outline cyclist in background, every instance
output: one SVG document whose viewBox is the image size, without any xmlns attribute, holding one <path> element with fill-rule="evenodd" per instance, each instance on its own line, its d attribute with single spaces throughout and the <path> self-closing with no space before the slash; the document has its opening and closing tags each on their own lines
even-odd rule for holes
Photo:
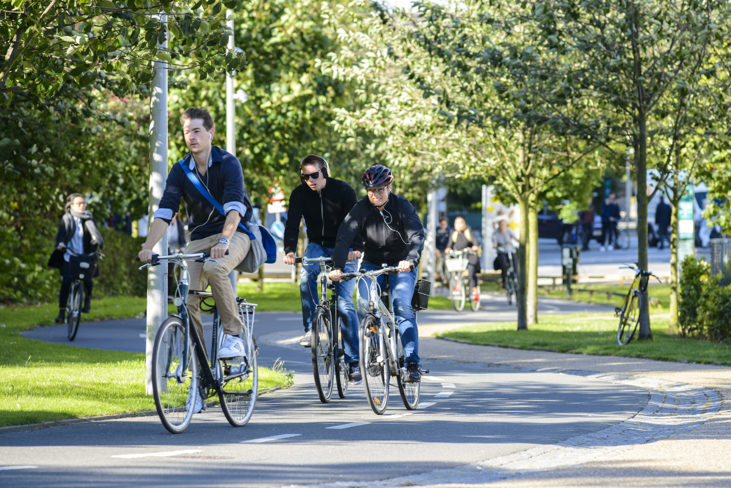
<svg viewBox="0 0 731 488">
<path fill-rule="evenodd" d="M 322 156 L 308 155 L 301 161 L 299 171 L 301 184 L 294 189 L 290 195 L 286 225 L 284 233 L 284 264 L 295 265 L 295 254 L 299 233 L 300 221 L 304 218 L 309 242 L 303 256 L 309 258 L 332 257 L 338 229 L 348 213 L 356 202 L 356 194 L 352 187 L 346 183 L 330 176 L 328 163 Z M 354 281 L 338 282 L 338 311 L 342 320 L 345 359 L 349 366 L 349 376 L 351 381 L 357 382 L 361 380 L 359 365 L 358 320 L 353 301 Z M 312 320 L 319 299 L 317 291 L 317 278 L 321 268 L 316 262 L 302 265 L 300 279 L 300 291 L 302 306 L 302 315 L 305 334 L 300 341 L 300 345 L 311 348 Z M 345 265 L 346 272 L 356 271 L 361 248 L 360 238 L 349 245 L 351 262 Z"/>
<path fill-rule="evenodd" d="M 454 231 L 451 236 L 446 251 L 447 254 L 465 249 L 470 249 L 474 252 L 468 254 L 468 280 L 472 289 L 472 297 L 479 296 L 479 274 L 481 270 L 479 258 L 479 243 L 466 223 L 465 219 L 461 216 L 457 216 L 454 222 Z"/>
<path fill-rule="evenodd" d="M 449 244 L 449 240 L 451 232 L 448 226 L 448 221 L 446 217 L 441 217 L 438 223 L 438 227 L 436 233 L 435 251 L 436 259 L 436 272 L 435 281 L 441 281 L 446 286 L 448 283 L 448 278 L 445 263 L 445 251 Z"/>
<path fill-rule="evenodd" d="M 67 199 L 65 207 L 66 212 L 62 217 L 56 237 L 55 255 L 60 257 L 54 261 L 60 266 L 62 281 L 59 296 L 59 313 L 55 320 L 56 323 L 63 323 L 65 319 L 66 306 L 71 285 L 75 278 L 72 258 L 79 256 L 92 254 L 103 247 L 103 239 L 96 226 L 92 215 L 86 208 L 86 201 L 83 195 L 74 192 Z M 96 259 L 91 262 L 91 270 L 84 275 L 84 302 L 81 313 L 89 313 L 93 286 L 92 277 L 98 273 Z M 61 252 L 63 257 L 60 259 Z"/>
<path fill-rule="evenodd" d="M 501 276 L 503 288 L 507 290 L 507 285 L 506 281 L 508 268 L 509 264 L 508 253 L 510 253 L 516 274 L 517 276 L 517 262 L 515 254 L 516 250 L 515 245 L 517 239 L 515 235 L 509 227 L 507 219 L 504 216 L 500 218 L 497 231 L 493 233 L 492 239 L 493 247 L 501 249 L 497 253 L 494 263 L 494 269 L 501 271 Z"/>
<path fill-rule="evenodd" d="M 367 196 L 356 203 L 339 228 L 333 258 L 334 268 L 330 275 L 332 280 L 339 281 L 347 259 L 350 243 L 359 235 L 363 242 L 364 252 L 360 270 L 365 271 L 380 269 L 383 265 L 399 267 L 399 273 L 378 276 L 379 285 L 388 280 L 395 317 L 401 336 L 408 376 L 405 381 L 414 382 L 420 381 L 418 346 L 418 330 L 414 311 L 411 304 L 415 286 L 418 266 L 425 239 L 424 228 L 414 208 L 407 200 L 392 193 L 391 186 L 394 179 L 389 168 L 380 164 L 369 167 L 364 173 L 361 181 L 367 192 Z M 364 283 L 359 289 L 359 312 L 367 310 L 367 303 L 361 302 L 369 299 L 368 286 Z"/>
</svg>

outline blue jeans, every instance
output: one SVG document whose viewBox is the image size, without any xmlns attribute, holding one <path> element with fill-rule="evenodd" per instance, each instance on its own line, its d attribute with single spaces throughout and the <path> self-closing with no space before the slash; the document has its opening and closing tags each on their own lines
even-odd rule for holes
<svg viewBox="0 0 731 488">
<path fill-rule="evenodd" d="M 359 362 L 358 325 L 358 319 L 352 297 L 355 289 L 355 280 L 343 281 L 335 284 L 338 295 L 338 310 L 343 338 L 345 359 L 348 364 Z M 312 329 L 312 320 L 316 307 L 319 303 L 319 299 L 317 278 L 320 272 L 320 263 L 310 263 L 301 267 L 300 282 L 300 291 L 302 306 L 303 325 L 305 332 Z M 326 248 L 316 243 L 309 243 L 303 255 L 308 258 L 331 257 L 333 253 L 333 248 Z M 357 261 L 346 262 L 344 272 L 353 272 L 357 271 Z"/>
<path fill-rule="evenodd" d="M 378 276 L 378 284 L 382 287 L 386 279 L 388 279 L 391 303 L 401 338 L 406 362 L 419 362 L 418 347 L 418 329 L 415 314 L 411 304 L 416 282 L 417 273 L 415 268 L 413 271 L 387 275 Z M 362 319 L 368 311 L 369 290 L 368 289 L 369 281 L 365 279 L 359 281 L 358 300 L 358 312 Z M 370 271 L 382 268 L 370 262 L 362 261 L 360 271 Z"/>
</svg>

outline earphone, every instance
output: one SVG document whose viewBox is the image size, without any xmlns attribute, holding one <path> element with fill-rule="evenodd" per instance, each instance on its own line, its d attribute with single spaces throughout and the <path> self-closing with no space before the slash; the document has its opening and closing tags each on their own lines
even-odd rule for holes
<svg viewBox="0 0 731 488">
<path fill-rule="evenodd" d="M 389 225 L 392 221 L 392 215 L 388 211 L 384 209 L 385 210 L 379 210 L 379 212 L 385 224 L 389 230 L 396 233 L 404 244 L 408 245 L 408 242 L 404 240 L 403 236 L 401 234 L 398 230 L 394 229 Z M 385 211 L 388 216 L 388 220 L 384 214 Z"/>
<path fill-rule="evenodd" d="M 212 140 L 213 134 L 210 134 L 209 132 L 209 140 Z"/>
</svg>

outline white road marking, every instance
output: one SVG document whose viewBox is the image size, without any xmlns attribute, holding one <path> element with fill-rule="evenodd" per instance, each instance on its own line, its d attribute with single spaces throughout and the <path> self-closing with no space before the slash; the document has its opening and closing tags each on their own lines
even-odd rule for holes
<svg viewBox="0 0 731 488">
<path fill-rule="evenodd" d="M 241 443 L 262 443 L 274 441 L 289 438 L 300 436 L 303 434 L 281 434 L 278 435 L 266 437 L 254 439 L 249 440 L 241 441 Z"/>
<path fill-rule="evenodd" d="M 423 403 L 419 403 L 419 407 L 422 408 L 428 408 L 436 404 L 438 402 L 425 402 Z"/>
<path fill-rule="evenodd" d="M 382 417 L 387 418 L 393 419 L 394 418 L 399 418 L 408 416 L 413 415 L 413 412 L 405 412 L 407 413 L 397 414 L 387 414 Z"/>
<path fill-rule="evenodd" d="M 188 450 L 167 451 L 161 452 L 144 453 L 130 454 L 125 454 L 113 455 L 112 458 L 131 459 L 135 459 L 149 457 L 171 457 L 183 455 L 188 454 L 195 454 L 203 451 L 196 449 L 190 449 Z"/>
<path fill-rule="evenodd" d="M 422 381 L 437 382 L 441 382 L 444 380 L 443 379 L 437 376 L 427 375 L 423 375 L 422 377 Z"/>
<path fill-rule="evenodd" d="M 138 334 L 139 338 L 145 338 L 148 336 L 144 333 L 140 333 Z"/>
<path fill-rule="evenodd" d="M 0 471 L 25 470 L 28 469 L 37 469 L 38 467 L 39 466 L 25 465 L 21 465 L 19 466 L 0 466 Z"/>
<path fill-rule="evenodd" d="M 447 398 L 451 396 L 454 392 L 450 391 L 445 391 L 447 392 L 441 392 L 435 395 L 434 398 Z"/>
<path fill-rule="evenodd" d="M 326 429 L 330 429 L 339 430 L 351 428 L 370 424 L 370 422 L 353 422 L 349 423 L 337 425 L 326 427 Z"/>
<path fill-rule="evenodd" d="M 442 388 L 449 389 L 455 389 L 456 387 L 457 386 L 453 383 L 442 383 Z"/>
</svg>

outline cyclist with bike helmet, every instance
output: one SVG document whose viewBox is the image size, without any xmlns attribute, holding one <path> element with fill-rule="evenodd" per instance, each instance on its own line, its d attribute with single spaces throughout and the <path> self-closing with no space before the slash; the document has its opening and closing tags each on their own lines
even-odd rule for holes
<svg viewBox="0 0 731 488">
<path fill-rule="evenodd" d="M 294 265 L 300 222 L 304 217 L 309 242 L 303 256 L 309 258 L 328 257 L 332 256 L 338 229 L 346 216 L 356 202 L 356 194 L 352 187 L 346 183 L 330 176 L 328 163 L 322 156 L 308 155 L 300 162 L 300 179 L 302 183 L 293 190 L 290 196 L 284 236 L 284 264 Z M 358 320 L 352 298 L 355 286 L 354 282 L 338 283 L 338 312 L 342 318 L 345 360 L 349 365 L 349 380 L 356 382 L 360 381 L 358 336 L 357 338 Z M 321 270 L 317 262 L 302 265 L 300 280 L 300 288 L 303 322 L 305 333 L 299 343 L 305 347 L 311 347 L 312 319 L 316 309 L 318 298 L 317 276 Z M 348 272 L 355 272 L 361 248 L 360 240 L 356 239 L 352 246 L 355 250 L 348 256 L 352 261 L 345 266 Z"/>
<path fill-rule="evenodd" d="M 386 278 L 389 284 L 396 320 L 402 340 L 408 374 L 407 381 L 417 382 L 421 379 L 418 351 L 418 330 L 414 311 L 411 304 L 416 281 L 417 268 L 424 245 L 425 235 L 423 226 L 413 206 L 404 198 L 392 193 L 391 186 L 394 179 L 389 167 L 378 164 L 367 169 L 362 176 L 362 183 L 367 191 L 367 196 L 356 203 L 341 225 L 338 233 L 333 256 L 334 268 L 330 275 L 331 279 L 338 281 L 346 262 L 350 243 L 358 236 L 363 240 L 364 252 L 360 271 L 380 269 L 383 264 L 400 268 L 398 274 L 378 276 L 380 286 Z M 362 301 L 368 299 L 367 285 L 359 288 L 359 312 L 368 308 Z"/>
</svg>

